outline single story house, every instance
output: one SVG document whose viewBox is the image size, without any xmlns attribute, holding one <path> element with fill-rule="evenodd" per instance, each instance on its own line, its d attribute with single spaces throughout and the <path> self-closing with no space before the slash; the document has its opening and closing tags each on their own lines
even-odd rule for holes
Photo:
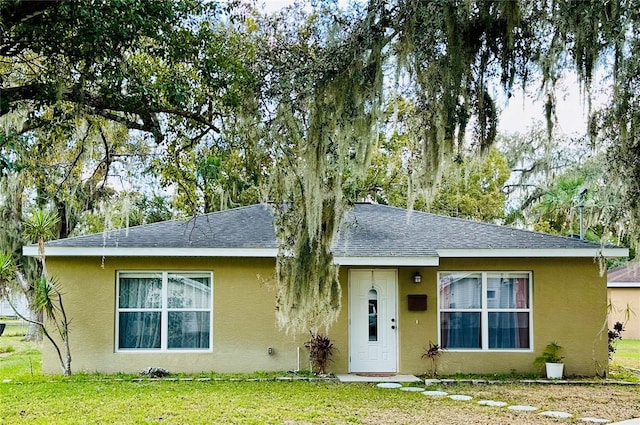
<svg viewBox="0 0 640 425">
<path fill-rule="evenodd" d="M 610 330 L 617 321 L 625 324 L 624 332 L 622 334 L 622 339 L 640 339 L 640 264 L 633 263 L 628 265 L 615 268 L 608 271 L 607 286 L 608 297 L 610 306 L 609 323 Z"/>
<path fill-rule="evenodd" d="M 447 349 L 439 359 L 439 374 L 534 372 L 533 360 L 551 340 L 563 345 L 567 375 L 594 375 L 607 366 L 607 301 L 606 276 L 600 276 L 597 257 L 628 256 L 628 249 L 369 203 L 358 203 L 348 212 L 333 245 L 334 262 L 341 266 L 342 308 L 338 320 L 326 332 L 338 349 L 329 370 L 336 373 L 426 373 L 430 365 L 422 356 L 430 341 Z M 63 284 L 65 305 L 71 320 L 70 338 L 74 370 L 109 372 L 136 372 L 148 366 L 163 367 L 172 372 L 239 372 L 308 369 L 307 334 L 292 336 L 278 329 L 275 318 L 275 292 L 270 284 L 278 251 L 272 207 L 265 203 L 197 216 L 187 221 L 176 220 L 48 242 L 45 249 L 48 269 Z M 54 351 L 46 344 L 42 364 L 46 373 L 59 372 Z M 37 245 L 25 246 L 25 255 L 37 256 Z"/>
<path fill-rule="evenodd" d="M 23 316 L 29 317 L 30 313 L 27 299 L 23 292 L 15 292 L 12 296 L 10 301 L 0 297 L 0 318 L 4 317 L 8 317 L 13 318 L 17 317 L 16 311 Z M 13 310 L 15 306 L 16 310 Z"/>
</svg>

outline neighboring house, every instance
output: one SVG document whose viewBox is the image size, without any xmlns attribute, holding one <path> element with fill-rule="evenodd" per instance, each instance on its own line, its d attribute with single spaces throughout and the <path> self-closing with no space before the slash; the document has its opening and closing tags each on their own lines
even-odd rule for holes
<svg viewBox="0 0 640 425">
<path fill-rule="evenodd" d="M 622 339 L 640 339 L 640 264 L 633 263 L 626 266 L 617 267 L 608 271 L 607 285 L 608 289 L 608 297 L 610 306 L 609 321 L 609 328 L 612 329 L 613 325 L 618 321 L 625 324 L 625 329 L 622 335 Z"/>
<path fill-rule="evenodd" d="M 17 317 L 16 311 L 12 308 L 11 304 L 15 307 L 20 314 L 25 317 L 29 317 L 30 316 L 27 299 L 23 293 L 19 293 L 19 295 L 13 297 L 12 302 L 10 303 L 5 298 L 0 298 L 0 317 Z"/>
<path fill-rule="evenodd" d="M 424 373 L 429 367 L 422 355 L 431 341 L 446 348 L 438 367 L 440 374 L 534 372 L 533 361 L 551 340 L 563 345 L 567 375 L 595 375 L 607 365 L 606 280 L 594 259 L 603 256 L 628 256 L 628 250 L 594 243 L 380 205 L 359 202 L 348 213 L 332 248 L 335 263 L 339 264 L 343 306 L 338 320 L 327 332 L 338 349 L 329 368 L 333 372 Z M 278 329 L 275 318 L 275 292 L 271 284 L 278 249 L 271 206 L 262 204 L 202 215 L 187 221 L 168 221 L 99 234 L 52 241 L 46 244 L 47 269 L 63 283 L 64 300 L 71 322 L 70 338 L 74 370 L 109 372 L 135 372 L 147 366 L 165 367 L 172 372 L 238 372 L 307 369 L 306 333 L 295 337 Z M 58 371 L 54 352 L 46 345 L 43 369 L 50 374 Z M 24 247 L 25 255 L 37 256 L 37 246 Z"/>
</svg>

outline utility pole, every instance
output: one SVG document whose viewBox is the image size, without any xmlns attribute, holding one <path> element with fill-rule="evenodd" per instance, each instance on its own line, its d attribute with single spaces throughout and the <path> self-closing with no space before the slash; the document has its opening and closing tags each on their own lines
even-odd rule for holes
<svg viewBox="0 0 640 425">
<path fill-rule="evenodd" d="M 579 193 L 579 202 L 580 202 L 578 206 L 579 212 L 579 236 L 580 240 L 584 240 L 583 208 L 584 210 L 584 200 L 586 196 L 588 189 L 586 188 L 582 188 Z"/>
</svg>

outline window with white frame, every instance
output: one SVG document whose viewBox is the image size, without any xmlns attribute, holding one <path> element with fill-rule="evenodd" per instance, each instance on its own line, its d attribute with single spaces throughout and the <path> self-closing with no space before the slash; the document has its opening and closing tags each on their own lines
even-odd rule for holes
<svg viewBox="0 0 640 425">
<path fill-rule="evenodd" d="M 440 346 L 446 349 L 477 350 L 531 350 L 531 326 L 532 320 L 531 297 L 531 273 L 524 272 L 440 272 L 438 281 Z"/>
<path fill-rule="evenodd" d="M 131 350 L 207 350 L 211 348 L 212 310 L 212 272 L 119 272 L 117 278 L 117 320 L 116 347 L 118 351 Z"/>
</svg>

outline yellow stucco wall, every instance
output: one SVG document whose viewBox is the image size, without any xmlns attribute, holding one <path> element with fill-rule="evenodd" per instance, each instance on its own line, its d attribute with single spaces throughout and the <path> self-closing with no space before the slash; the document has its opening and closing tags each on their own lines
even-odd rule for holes
<svg viewBox="0 0 640 425">
<path fill-rule="evenodd" d="M 66 258 L 48 257 L 47 264 L 50 274 L 58 278 L 63 287 L 65 305 L 72 320 L 70 334 L 73 371 L 136 372 L 146 367 L 163 367 L 172 372 L 192 372 L 209 371 L 242 372 L 269 370 L 294 370 L 297 366 L 297 347 L 301 347 L 302 368 L 309 369 L 304 342 L 307 336 L 303 334 L 297 339 L 278 331 L 274 315 L 275 294 L 264 281 L 273 275 L 274 259 L 212 259 L 190 258 L 154 258 L 146 259 L 106 258 L 102 267 L 100 258 Z M 156 270 L 163 271 L 194 270 L 213 271 L 213 346 L 211 352 L 195 353 L 115 353 L 115 314 L 116 270 Z M 45 373 L 60 373 L 55 354 L 48 344 L 44 344 L 43 362 Z M 274 354 L 268 355 L 268 347 L 273 347 Z"/>
<path fill-rule="evenodd" d="M 640 288 L 608 288 L 608 296 L 610 304 L 609 323 L 610 329 L 618 321 L 625 324 L 625 329 L 621 336 L 625 339 L 640 339 Z"/>
<path fill-rule="evenodd" d="M 489 374 L 518 372 L 523 373 L 537 372 L 533 365 L 533 361 L 550 341 L 557 341 L 564 349 L 566 375 L 590 375 L 601 374 L 606 367 L 608 359 L 606 324 L 606 279 L 599 276 L 599 269 L 592 259 L 441 259 L 440 267 L 410 268 L 398 268 L 398 291 L 399 373 L 423 374 L 430 370 L 430 364 L 421 356 L 431 341 L 438 344 L 437 313 L 437 273 L 444 271 L 532 271 L 533 346 L 530 352 L 463 352 L 445 351 L 438 361 L 438 372 L 442 375 L 461 373 Z M 330 335 L 342 350 L 335 358 L 334 371 L 348 371 L 348 315 L 345 310 L 348 305 L 348 270 L 344 267 L 340 272 L 343 285 L 343 312 L 338 323 L 331 328 Z M 408 294 L 427 294 L 427 311 L 408 311 Z M 423 277 L 420 284 L 413 284 L 412 275 L 419 270 Z"/>
<path fill-rule="evenodd" d="M 268 278 L 273 275 L 274 259 L 260 259 L 150 258 L 146 259 L 106 258 L 102 267 L 100 259 L 48 257 L 49 273 L 58 277 L 64 288 L 66 305 L 72 320 L 70 335 L 73 359 L 72 367 L 75 371 L 134 372 L 149 366 L 164 367 L 173 372 L 197 372 L 201 371 L 242 372 L 266 370 L 291 370 L 297 367 L 297 348 L 300 347 L 301 369 L 308 369 L 307 351 L 304 347 L 307 334 L 294 338 L 277 329 L 274 311 L 275 293 L 257 277 Z M 549 341 L 558 341 L 565 349 L 565 373 L 569 375 L 592 375 L 602 372 L 607 360 L 606 311 L 607 300 L 605 279 L 599 276 L 597 265 L 589 259 L 441 259 L 440 267 L 398 268 L 398 299 L 399 373 L 424 374 L 430 366 L 421 356 L 429 341 L 438 342 L 437 317 L 437 271 L 531 271 L 533 280 L 533 351 L 521 353 L 446 352 L 439 358 L 439 374 L 533 372 L 533 360 Z M 214 317 L 212 351 L 203 353 L 115 353 L 115 278 L 117 270 L 200 270 L 213 271 Z M 342 309 L 339 319 L 327 333 L 337 348 L 330 371 L 348 372 L 348 267 L 342 267 L 340 273 L 342 285 Z M 427 311 L 408 311 L 408 294 L 427 294 Z M 43 355 L 45 373 L 59 373 L 56 358 L 46 343 Z M 412 275 L 419 270 L 423 277 L 422 284 L 413 284 Z M 268 355 L 267 348 L 273 346 L 274 354 Z"/>
<path fill-rule="evenodd" d="M 532 271 L 533 345 L 531 352 L 461 352 L 447 351 L 440 357 L 438 368 L 440 374 L 470 373 L 482 373 L 536 372 L 532 362 L 550 341 L 556 341 L 564 347 L 565 365 L 565 375 L 592 375 L 602 372 L 607 363 L 606 302 L 606 279 L 599 276 L 598 267 L 591 258 L 582 259 L 441 259 L 439 268 L 425 268 L 421 270 L 424 279 L 422 283 L 429 300 L 429 310 L 423 313 L 423 320 L 418 319 L 418 313 L 400 309 L 400 329 L 403 342 L 400 365 L 402 371 L 417 373 L 428 371 L 428 365 L 424 359 L 420 359 L 420 348 L 428 346 L 428 340 L 437 341 L 437 297 L 436 281 L 438 271 Z M 410 281 L 413 269 L 400 278 L 400 290 L 413 285 Z M 417 318 L 420 324 L 414 324 Z"/>
</svg>

